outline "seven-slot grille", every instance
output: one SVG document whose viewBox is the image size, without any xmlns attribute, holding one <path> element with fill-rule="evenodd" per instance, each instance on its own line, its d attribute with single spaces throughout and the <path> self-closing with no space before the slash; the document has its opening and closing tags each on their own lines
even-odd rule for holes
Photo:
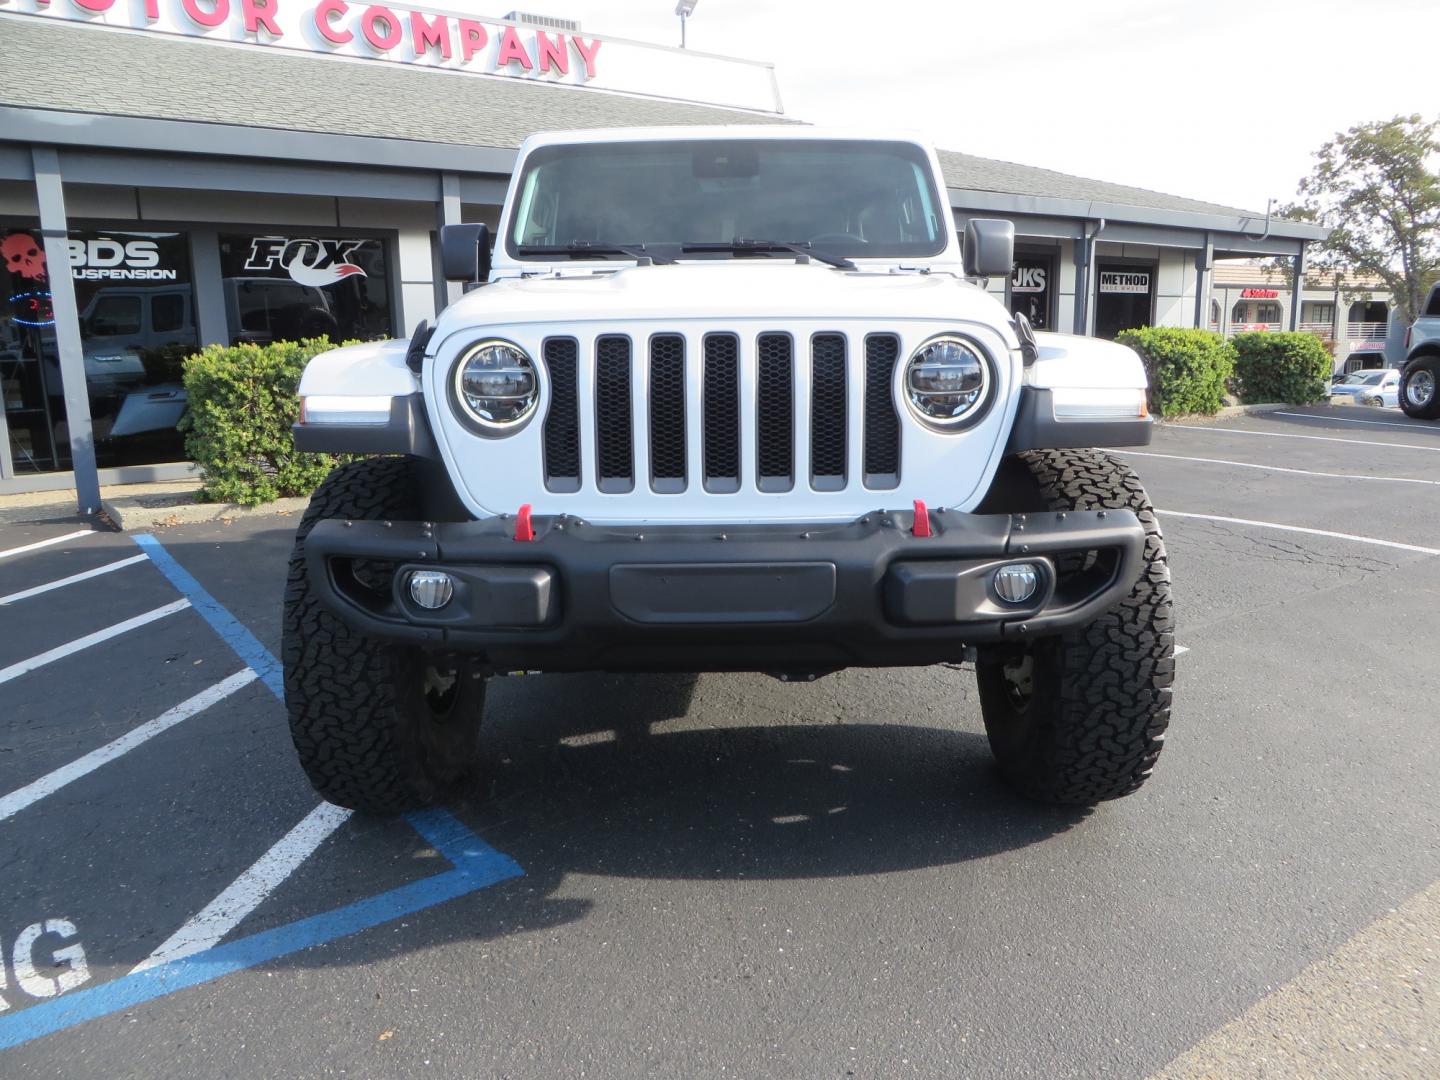
<svg viewBox="0 0 1440 1080">
<path fill-rule="evenodd" d="M 750 338 L 729 331 L 706 333 L 696 341 L 677 333 L 656 333 L 645 339 L 606 333 L 593 340 L 593 398 L 583 401 L 579 375 L 582 347 L 574 338 L 547 338 L 541 350 L 548 370 L 551 398 L 543 433 L 546 488 L 553 492 L 574 492 L 589 484 L 602 493 L 629 493 L 641 484 L 658 494 L 680 494 L 696 483 L 714 495 L 740 491 L 744 477 L 761 492 L 783 492 L 795 489 L 797 460 L 809 463 L 798 482 L 816 491 L 842 491 L 861 479 L 848 474 L 852 446 L 859 446 L 865 487 L 881 491 L 899 486 L 900 426 L 891 388 L 901 346 L 896 334 L 876 333 L 863 338 L 862 357 L 852 359 L 846 335 L 830 332 L 799 339 L 787 332 L 767 331 Z M 851 382 L 859 378 L 860 416 L 851 415 Z M 689 435 L 699 427 L 699 460 L 689 460 Z M 648 464 L 648 476 L 635 477 L 637 457 Z M 589 430 L 592 445 L 582 448 L 581 432 Z M 636 454 L 636 439 L 645 440 L 646 454 Z M 690 380 L 699 380 L 699 395 L 690 393 Z M 582 424 L 581 410 L 591 410 L 588 424 Z M 798 386 L 809 385 L 803 401 Z"/>
</svg>

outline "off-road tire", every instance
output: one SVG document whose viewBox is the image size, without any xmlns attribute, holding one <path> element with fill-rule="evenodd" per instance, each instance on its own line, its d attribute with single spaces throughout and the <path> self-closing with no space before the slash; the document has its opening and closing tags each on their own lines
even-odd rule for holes
<svg viewBox="0 0 1440 1080">
<path fill-rule="evenodd" d="M 1170 717 L 1173 674 L 1173 621 L 1168 562 L 1155 511 L 1138 479 L 1121 461 L 1093 450 L 1036 450 L 1008 458 L 985 509 L 1010 511 L 1128 509 L 1134 511 L 1147 532 L 1142 569 L 1128 596 L 1113 609 L 1083 627 L 1033 641 L 1019 653 L 996 647 L 981 652 L 976 668 L 986 733 L 1001 771 L 1011 785 L 1025 796 L 1051 803 L 1087 805 L 1132 794 L 1148 779 L 1160 754 Z"/>
<path fill-rule="evenodd" d="M 1427 420 L 1440 418 L 1440 356 L 1428 355 L 1417 358 L 1407 364 L 1401 376 L 1397 395 L 1401 409 L 1410 417 Z M 1415 403 L 1411 396 L 1411 382 L 1420 371 L 1428 375 L 1429 398 L 1424 404 Z"/>
<path fill-rule="evenodd" d="M 439 800 L 476 768 L 485 683 L 464 659 L 430 656 L 421 650 L 366 637 L 323 606 L 310 587 L 304 557 L 304 541 L 316 522 L 327 519 L 372 520 L 418 520 L 416 477 L 410 458 L 367 458 L 337 467 L 315 492 L 297 530 L 284 599 L 282 644 L 285 696 L 292 738 L 302 766 L 314 788 L 331 803 L 376 814 L 394 814 Z M 377 588 L 388 588 L 387 566 L 367 567 Z M 439 680 L 451 689 L 443 696 L 433 692 Z"/>
</svg>

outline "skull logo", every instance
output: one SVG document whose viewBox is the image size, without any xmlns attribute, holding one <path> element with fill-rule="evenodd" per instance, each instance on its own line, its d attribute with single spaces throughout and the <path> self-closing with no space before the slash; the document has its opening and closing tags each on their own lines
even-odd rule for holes
<svg viewBox="0 0 1440 1080">
<path fill-rule="evenodd" d="M 29 233 L 15 232 L 8 235 L 0 244 L 0 257 L 6 270 L 21 277 L 37 280 L 46 277 L 46 264 L 45 255 L 38 242 Z"/>
</svg>

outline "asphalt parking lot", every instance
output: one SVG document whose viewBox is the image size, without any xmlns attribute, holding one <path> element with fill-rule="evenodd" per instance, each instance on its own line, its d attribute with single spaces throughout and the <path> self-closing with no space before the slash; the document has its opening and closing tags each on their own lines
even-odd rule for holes
<svg viewBox="0 0 1440 1080">
<path fill-rule="evenodd" d="M 846 671 L 805 687 L 756 676 L 544 676 L 498 680 L 487 704 L 487 779 L 447 809 L 381 822 L 319 806 L 295 762 L 277 692 L 280 599 L 292 517 L 160 529 L 151 537 L 92 531 L 81 521 L 48 521 L 0 529 L 0 1076 L 13 1077 L 453 1076 L 458 1077 L 1148 1077 L 1172 1064 L 1166 1076 L 1436 1075 L 1440 928 L 1412 912 L 1440 876 L 1440 648 L 1440 427 L 1379 410 L 1313 408 L 1163 430 L 1131 460 L 1165 515 L 1181 644 L 1173 726 L 1155 777 L 1139 795 L 1085 813 L 1040 807 L 1011 796 L 993 770 L 968 669 Z M 1378 924 L 1397 945 L 1389 959 L 1346 945 Z M 1364 987 L 1402 986 L 1378 1008 Z M 1286 1010 L 1297 986 L 1311 1007 Z"/>
</svg>

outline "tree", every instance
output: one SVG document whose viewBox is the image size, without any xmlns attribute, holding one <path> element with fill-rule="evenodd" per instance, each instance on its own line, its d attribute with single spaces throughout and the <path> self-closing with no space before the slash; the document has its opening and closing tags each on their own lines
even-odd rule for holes
<svg viewBox="0 0 1440 1080">
<path fill-rule="evenodd" d="M 1430 286 L 1440 274 L 1440 119 L 1426 122 L 1419 114 L 1362 124 L 1338 134 L 1316 152 L 1316 167 L 1299 185 L 1300 203 L 1281 211 L 1284 217 L 1317 222 L 1334 230 L 1327 240 L 1312 247 L 1316 264 L 1350 272 L 1376 275 L 1384 281 L 1406 321 L 1414 320 Z"/>
</svg>

